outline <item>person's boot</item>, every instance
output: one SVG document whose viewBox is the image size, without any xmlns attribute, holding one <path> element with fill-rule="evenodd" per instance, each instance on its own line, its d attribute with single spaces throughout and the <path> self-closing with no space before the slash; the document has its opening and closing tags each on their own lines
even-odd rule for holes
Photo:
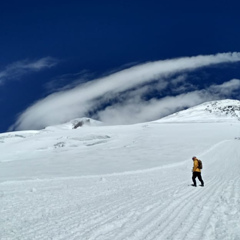
<svg viewBox="0 0 240 240">
<path fill-rule="evenodd" d="M 191 184 L 191 186 L 196 187 L 198 187 L 194 184 Z"/>
</svg>

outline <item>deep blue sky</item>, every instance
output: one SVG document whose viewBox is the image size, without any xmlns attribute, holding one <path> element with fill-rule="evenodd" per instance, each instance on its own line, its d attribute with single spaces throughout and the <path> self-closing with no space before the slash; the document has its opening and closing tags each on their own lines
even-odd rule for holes
<svg viewBox="0 0 240 240">
<path fill-rule="evenodd" d="M 212 1 L 146 0 L 97 1 L 93 0 L 63 1 L 10 1 L 1 2 L 0 15 L 0 72 L 12 64 L 22 60 L 34 61 L 48 56 L 57 59 L 58 64 L 52 68 L 26 74 L 6 80 L 0 87 L 0 103 L 1 109 L 0 132 L 6 131 L 14 122 L 18 114 L 39 99 L 47 95 L 49 91 L 46 86 L 48 82 L 59 79 L 65 74 L 69 74 L 68 82 L 59 80 L 58 86 L 69 83 L 75 77 L 71 75 L 84 71 L 91 73 L 89 77 L 98 76 L 112 70 L 120 68 L 126 64 L 137 63 L 186 56 L 195 56 L 201 54 L 205 55 L 226 52 L 240 52 L 240 1 Z M 206 74 L 216 81 L 223 82 L 232 78 L 240 78 L 239 66 L 234 65 L 224 70 L 217 70 L 213 68 L 203 74 L 205 81 L 209 81 Z"/>
</svg>

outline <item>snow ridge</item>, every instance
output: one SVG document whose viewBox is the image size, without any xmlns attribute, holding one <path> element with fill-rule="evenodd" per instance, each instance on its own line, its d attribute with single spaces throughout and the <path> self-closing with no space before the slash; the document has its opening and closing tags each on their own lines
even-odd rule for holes
<svg viewBox="0 0 240 240">
<path fill-rule="evenodd" d="M 93 126 L 99 126 L 103 125 L 103 123 L 99 121 L 89 118 L 77 118 L 63 124 L 53 126 L 49 126 L 44 129 L 47 130 L 57 130 L 55 131 L 61 130 L 65 130 L 76 129 L 80 127 Z"/>
<path fill-rule="evenodd" d="M 240 101 L 234 100 L 226 100 L 222 101 L 215 101 L 203 104 L 206 105 L 207 105 L 205 109 L 205 110 L 220 116 L 227 116 L 235 118 L 239 120 L 240 122 Z"/>
<path fill-rule="evenodd" d="M 231 122 L 240 121 L 240 101 L 236 100 L 232 100 L 226 99 L 228 100 L 223 100 L 207 102 L 193 107 L 176 113 L 172 114 L 157 121 L 158 122 Z"/>
</svg>

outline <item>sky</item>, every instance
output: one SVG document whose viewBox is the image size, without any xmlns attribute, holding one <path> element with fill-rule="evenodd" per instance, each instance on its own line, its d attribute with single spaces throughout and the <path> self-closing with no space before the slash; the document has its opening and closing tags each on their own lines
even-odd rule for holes
<svg viewBox="0 0 240 240">
<path fill-rule="evenodd" d="M 180 1 L 176 0 L 160 1 L 147 0 L 97 1 L 92 0 L 64 1 L 13 1 L 9 0 L 1 4 L 0 13 L 0 105 L 1 109 L 0 132 L 30 129 L 40 129 L 50 125 L 60 124 L 79 117 L 91 117 L 109 124 L 127 124 L 155 120 L 177 111 L 208 101 L 220 99 L 240 99 L 240 28 L 239 1 Z"/>
</svg>

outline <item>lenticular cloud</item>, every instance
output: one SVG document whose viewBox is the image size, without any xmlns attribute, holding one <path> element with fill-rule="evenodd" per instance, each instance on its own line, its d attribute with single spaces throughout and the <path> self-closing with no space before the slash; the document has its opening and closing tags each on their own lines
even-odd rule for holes
<svg viewBox="0 0 240 240">
<path fill-rule="evenodd" d="M 191 94 L 192 104 L 197 104 L 206 100 L 210 100 L 228 96 L 229 92 L 234 91 L 238 88 L 240 80 L 235 79 L 233 84 L 224 83 L 226 87 L 230 86 L 231 89 L 225 91 L 225 96 L 222 92 L 211 95 L 211 88 L 200 90 L 192 88 L 191 84 L 186 84 L 184 74 L 189 71 L 193 71 L 200 68 L 223 63 L 230 63 L 240 61 L 240 53 L 235 52 L 233 53 L 223 53 L 212 55 L 199 56 L 149 62 L 131 67 L 112 74 L 108 76 L 94 80 L 64 91 L 54 93 L 35 103 L 24 111 L 19 117 L 16 122 L 11 128 L 20 130 L 27 129 L 39 129 L 51 125 L 62 123 L 70 120 L 74 118 L 86 116 L 90 111 L 94 112 L 94 116 L 109 123 L 126 123 L 139 122 L 161 117 L 183 107 L 187 105 L 191 105 L 188 100 Z M 147 102 L 141 98 L 141 94 L 145 93 L 154 86 L 160 92 L 165 90 L 169 85 L 173 86 L 177 82 L 182 86 L 176 86 L 176 92 L 180 91 L 180 87 L 187 92 L 175 96 L 178 102 L 176 107 L 173 103 L 174 98 L 166 97 L 163 99 L 151 99 Z M 107 101 L 111 103 L 108 106 L 99 110 L 99 103 L 104 105 Z M 181 76 L 176 80 L 173 76 L 178 73 Z M 125 96 L 119 100 L 120 96 Z M 215 84 L 214 89 L 218 88 Z"/>
</svg>

